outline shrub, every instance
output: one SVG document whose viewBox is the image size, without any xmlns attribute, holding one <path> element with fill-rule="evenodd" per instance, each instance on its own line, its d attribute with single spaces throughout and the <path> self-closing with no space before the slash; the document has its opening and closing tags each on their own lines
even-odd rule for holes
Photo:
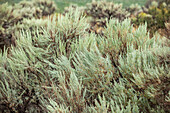
<svg viewBox="0 0 170 113">
<path fill-rule="evenodd" d="M 14 5 L 14 10 L 15 14 L 19 14 L 17 15 L 21 18 L 25 17 L 23 18 L 29 18 L 29 19 L 34 17 L 37 18 L 41 18 L 41 17 L 50 15 L 54 13 L 57 9 L 57 8 L 54 2 L 50 0 L 46 1 L 48 0 L 33 0 L 31 1 L 22 1 L 17 4 Z"/>
<path fill-rule="evenodd" d="M 93 1 L 92 3 L 88 3 L 86 6 L 85 11 L 86 15 L 92 17 L 90 24 L 91 22 L 91 31 L 93 31 L 97 33 L 97 34 L 101 34 L 101 33 L 103 29 L 106 25 L 106 19 L 108 19 L 108 20 L 112 18 L 119 19 L 121 21 L 122 21 L 130 16 L 130 13 L 124 9 L 122 8 L 122 4 L 116 4 L 112 2 L 102 1 Z"/>
<path fill-rule="evenodd" d="M 149 8 L 148 12 L 141 12 L 141 13 L 137 15 L 137 17 L 133 19 L 134 23 L 137 25 L 147 22 L 148 24 L 148 28 L 152 34 L 153 33 L 154 33 L 160 29 L 165 29 L 165 23 L 169 21 L 170 15 L 170 11 L 167 4 L 165 2 L 161 3 L 162 2 L 156 2 L 154 1 L 149 7 Z"/>
<path fill-rule="evenodd" d="M 169 66 L 169 47 L 163 45 L 163 41 L 158 34 L 150 38 L 147 29 L 147 25 L 141 25 L 134 31 L 132 31 L 133 27 L 130 20 L 127 19 L 121 22 L 117 20 L 113 19 L 106 21 L 106 26 L 103 36 L 97 36 L 93 33 L 89 34 L 85 31 L 88 28 L 87 19 L 78 12 L 78 10 L 73 14 L 73 10 L 64 16 L 58 16 L 58 20 L 54 17 L 49 19 L 44 27 L 37 25 L 25 25 L 25 30 L 23 30 L 17 35 L 16 46 L 9 49 L 9 54 L 6 49 L 3 54 L 0 54 L 0 111 L 5 112 L 131 112 L 135 113 L 144 112 L 169 112 L 168 102 L 169 102 Z M 30 32 L 30 26 L 31 26 L 32 30 Z"/>
<path fill-rule="evenodd" d="M 68 7 L 65 7 L 64 10 L 64 16 L 65 14 L 65 13 L 69 13 L 71 9 L 72 10 L 77 10 L 77 9 L 82 13 L 84 13 L 85 7 L 81 6 L 81 7 L 76 4 L 72 4 Z"/>
<path fill-rule="evenodd" d="M 112 18 L 116 18 L 120 20 L 123 20 L 129 16 L 129 14 L 126 10 L 122 8 L 122 4 L 116 4 L 112 2 L 101 1 L 97 2 L 94 1 L 94 2 L 87 4 L 87 8 L 85 10 L 87 14 L 87 15 L 91 16 L 95 19 L 99 19 L 103 20 L 101 19 L 105 20 L 106 18 L 108 19 Z"/>
<path fill-rule="evenodd" d="M 3 49 L 5 45 L 7 47 L 8 47 L 12 44 L 15 45 L 15 39 L 17 38 L 16 36 L 16 32 L 18 29 L 16 31 L 16 26 L 20 26 L 20 30 L 23 23 L 23 20 L 28 19 L 32 19 L 34 18 L 39 19 L 43 17 L 44 16 L 50 15 L 56 11 L 56 7 L 54 3 L 55 2 L 43 0 L 34 0 L 32 1 L 22 1 L 17 4 L 16 4 L 13 6 L 9 6 L 8 4 L 4 4 L 0 5 L 0 17 L 1 15 L 0 24 L 0 48 Z"/>
<path fill-rule="evenodd" d="M 9 26 L 13 26 L 16 21 L 15 17 L 16 18 L 12 13 L 11 15 L 12 11 L 12 7 L 9 7 L 7 3 L 5 4 L 0 5 L 0 18 L 1 16 L 0 21 L 0 48 L 2 49 L 4 48 L 4 44 L 5 45 L 9 46 L 12 42 L 14 45 L 14 39 L 12 35 L 13 31 L 12 33 L 12 28 Z"/>
<path fill-rule="evenodd" d="M 126 9 L 129 13 L 130 11 L 131 17 L 136 17 L 137 15 L 143 11 L 141 6 L 137 4 L 133 4 L 126 8 Z"/>
</svg>

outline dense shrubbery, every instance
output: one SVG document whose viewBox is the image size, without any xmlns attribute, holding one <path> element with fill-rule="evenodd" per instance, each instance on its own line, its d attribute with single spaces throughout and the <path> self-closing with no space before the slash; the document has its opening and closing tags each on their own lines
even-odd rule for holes
<svg viewBox="0 0 170 113">
<path fill-rule="evenodd" d="M 97 33 L 98 34 L 102 34 L 103 28 L 106 27 L 106 20 L 110 20 L 112 18 L 118 19 L 118 20 L 122 21 L 130 16 L 130 13 L 123 8 L 122 5 L 123 4 L 116 4 L 112 2 L 102 1 L 93 1 L 92 3 L 88 3 L 85 8 L 84 11 L 87 16 L 92 17 L 90 22 L 91 24 L 91 31 L 93 31 Z"/>
<path fill-rule="evenodd" d="M 90 3 L 89 3 L 84 7 L 78 7 L 78 6 L 73 4 L 68 7 L 66 7 L 64 13 L 66 13 L 71 9 L 77 9 L 83 13 L 88 18 L 91 27 L 90 30 L 90 32 L 95 32 L 97 34 L 103 34 L 104 27 L 106 27 L 106 20 L 108 20 L 112 18 L 117 19 L 121 21 L 122 21 L 130 16 L 130 13 L 123 8 L 122 5 L 123 4 L 116 4 L 112 2 L 102 1 L 94 1 Z"/>
<path fill-rule="evenodd" d="M 106 20 L 106 24 L 102 35 L 97 35 L 93 33 L 88 33 L 86 29 L 89 29 L 89 21 L 82 12 L 79 12 L 77 8 L 71 8 L 69 12 L 64 15 L 54 16 L 56 15 L 43 19 L 38 19 L 34 18 L 30 19 L 24 19 L 21 24 L 15 26 L 19 31 L 15 34 L 16 36 L 15 46 L 4 50 L 0 55 L 0 111 L 5 112 L 32 112 L 39 113 L 54 112 L 59 113 L 66 112 L 74 112 L 78 113 L 85 112 L 104 113 L 108 112 L 123 113 L 127 113 L 131 112 L 136 113 L 144 112 L 155 113 L 163 112 L 164 113 L 169 112 L 170 92 L 169 82 L 170 78 L 169 68 L 170 66 L 170 49 L 167 43 L 169 40 L 155 33 L 151 38 L 147 29 L 147 24 L 141 25 L 134 30 L 133 26 L 129 18 L 120 22 L 119 20 L 115 19 Z"/>
<path fill-rule="evenodd" d="M 166 30 L 165 23 L 169 23 L 170 15 L 170 11 L 169 4 L 166 4 L 166 2 L 159 2 L 153 1 L 148 7 L 148 11 L 146 12 L 142 12 L 137 15 L 137 17 L 133 18 L 133 23 L 137 25 L 147 22 L 148 24 L 148 31 L 149 29 L 151 33 L 154 33 L 159 30 L 164 29 L 164 33 L 166 37 L 167 34 L 167 37 L 169 37 L 167 32 L 166 34 Z"/>
<path fill-rule="evenodd" d="M 126 10 L 122 8 L 122 4 L 116 4 L 112 2 L 100 1 L 95 1 L 91 3 L 89 3 L 87 4 L 87 8 L 85 8 L 85 11 L 88 16 L 92 16 L 93 18 L 98 20 L 99 18 L 101 22 L 102 21 L 105 21 L 105 19 L 109 19 L 114 18 L 119 19 L 121 21 L 129 17 L 130 14 Z"/>
<path fill-rule="evenodd" d="M 56 6 L 55 6 L 54 2 L 53 2 L 49 0 L 48 1 L 44 0 L 34 0 L 32 1 L 23 1 L 19 3 L 14 5 L 15 6 L 9 6 L 8 4 L 4 4 L 0 5 L 0 41 L 0 48 L 3 49 L 4 45 L 8 47 L 9 47 L 11 43 L 15 44 L 16 34 L 17 30 L 18 32 L 18 27 L 16 26 L 20 26 L 20 29 L 22 25 L 24 20 L 26 19 L 30 19 L 34 18 L 39 19 L 45 16 L 53 14 L 56 10 Z"/>
<path fill-rule="evenodd" d="M 99 34 L 103 35 L 104 26 L 105 28 L 106 26 L 106 20 L 112 19 L 115 18 L 119 20 L 120 21 L 122 21 L 127 18 L 131 18 L 133 23 L 135 27 L 137 27 L 141 24 L 145 24 L 146 21 L 148 23 L 147 27 L 151 34 L 153 34 L 157 31 L 168 38 L 169 33 L 167 28 L 165 24 L 168 23 L 169 23 L 170 13 L 169 9 L 170 5 L 169 5 L 168 1 L 164 0 L 157 2 L 155 0 L 151 0 L 145 5 L 147 6 L 142 6 L 142 7 L 137 4 L 133 4 L 125 9 L 126 8 L 122 8 L 122 4 L 116 4 L 112 2 L 102 1 L 94 1 L 91 3 L 89 3 L 85 6 L 87 7 L 80 7 L 76 5 L 70 5 L 70 6 L 65 8 L 64 14 L 68 12 L 71 9 L 79 9 L 85 16 L 89 18 L 89 21 L 91 26 L 90 31 L 97 33 L 95 34 Z"/>
</svg>

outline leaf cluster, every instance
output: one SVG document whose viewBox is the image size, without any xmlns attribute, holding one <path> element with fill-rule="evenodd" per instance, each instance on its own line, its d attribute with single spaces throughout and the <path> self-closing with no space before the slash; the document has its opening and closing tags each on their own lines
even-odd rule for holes
<svg viewBox="0 0 170 113">
<path fill-rule="evenodd" d="M 148 11 L 146 12 L 141 12 L 141 13 L 136 16 L 138 17 L 133 18 L 133 23 L 137 25 L 142 24 L 146 22 L 148 23 L 148 28 L 152 34 L 153 33 L 154 33 L 160 29 L 166 29 L 165 24 L 166 23 L 170 22 L 169 21 L 170 16 L 170 12 L 168 4 L 167 4 L 164 2 L 158 2 L 154 1 L 149 7 Z"/>
<path fill-rule="evenodd" d="M 16 46 L 9 49 L 0 54 L 0 111 L 5 112 L 35 112 L 39 113 L 54 112 L 90 112 L 94 113 L 103 112 L 123 113 L 130 112 L 136 113 L 143 112 L 169 112 L 169 80 L 170 76 L 169 69 L 169 55 L 170 47 L 163 45 L 163 40 L 158 34 L 150 38 L 147 29 L 147 25 L 141 25 L 134 31 L 132 31 L 133 27 L 129 19 L 119 22 L 118 20 L 112 19 L 106 21 L 106 28 L 103 36 L 97 36 L 92 33 L 87 33 L 86 30 L 88 27 L 87 19 L 77 10 L 72 10 L 67 15 L 61 16 L 49 18 L 45 26 L 32 27 L 31 31 L 29 24 L 25 24 L 25 30 L 21 30 L 17 36 Z M 36 22 L 35 25 L 30 26 L 36 26 Z"/>
<path fill-rule="evenodd" d="M 56 11 L 56 7 L 54 3 L 55 2 L 43 0 L 34 0 L 30 1 L 22 1 L 12 6 L 10 6 L 6 3 L 7 4 L 1 4 L 0 7 L 0 18 L 1 16 L 0 23 L 0 48 L 3 49 L 5 45 L 7 47 L 8 47 L 12 44 L 15 45 L 15 39 L 17 38 L 16 34 L 17 33 L 15 32 L 19 30 L 15 27 L 18 26 L 22 26 L 24 20 L 27 19 L 32 19 L 34 18 L 39 19 L 43 17 L 44 16 L 50 15 Z"/>
</svg>

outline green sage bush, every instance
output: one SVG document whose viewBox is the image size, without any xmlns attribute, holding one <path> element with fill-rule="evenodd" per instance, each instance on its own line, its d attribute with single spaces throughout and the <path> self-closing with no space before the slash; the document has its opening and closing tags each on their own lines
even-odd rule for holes
<svg viewBox="0 0 170 113">
<path fill-rule="evenodd" d="M 161 112 L 165 113 L 170 111 L 168 105 L 170 96 L 169 87 L 170 78 L 169 67 L 169 55 L 170 47 L 164 44 L 164 39 L 159 34 L 155 34 L 153 37 L 149 37 L 149 33 L 147 30 L 147 24 L 141 25 L 134 31 L 129 18 L 121 22 L 114 19 L 107 20 L 103 36 L 97 36 L 96 34 L 87 32 L 88 26 L 87 19 L 77 10 L 72 10 L 64 16 L 52 17 L 47 18 L 42 26 L 36 23 L 32 24 L 25 24 L 24 29 L 22 29 L 17 33 L 16 45 L 6 49 L 0 55 L 0 111 L 5 112 L 25 112 L 46 113 L 57 112 L 55 113 L 70 112 L 78 113 L 85 112 L 95 113 L 102 112 L 125 113 L 129 112 L 138 113 L 142 112 L 157 113 Z M 29 23 L 29 19 L 24 23 Z"/>
<path fill-rule="evenodd" d="M 9 5 L 6 3 L 0 5 L 0 48 L 2 49 L 5 47 L 3 46 L 10 47 L 11 44 L 15 45 L 15 40 L 17 37 L 16 32 L 22 28 L 24 23 L 23 24 L 23 20 L 25 22 L 26 19 L 40 19 L 40 21 L 42 17 L 51 15 L 52 14 L 56 11 L 57 8 L 54 2 L 50 0 L 46 1 L 47 0 L 34 0 L 30 1 L 22 1 L 13 5 Z M 44 23 L 43 21 L 42 25 Z M 32 22 L 34 22 L 33 20 Z"/>
</svg>

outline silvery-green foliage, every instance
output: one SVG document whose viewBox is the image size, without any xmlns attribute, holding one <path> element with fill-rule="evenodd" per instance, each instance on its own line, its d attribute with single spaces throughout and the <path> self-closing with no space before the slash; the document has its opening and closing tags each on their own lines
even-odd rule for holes
<svg viewBox="0 0 170 113">
<path fill-rule="evenodd" d="M 9 47 L 11 44 L 15 45 L 15 39 L 17 38 L 15 32 L 19 30 L 18 27 L 16 29 L 16 25 L 22 27 L 24 23 L 22 22 L 26 20 L 24 19 L 42 18 L 43 16 L 47 16 L 52 14 L 56 11 L 56 7 L 54 3 L 55 2 L 53 2 L 49 0 L 48 1 L 44 0 L 34 0 L 30 1 L 22 1 L 12 6 L 7 5 L 9 4 L 4 4 L 0 5 L 0 18 L 1 16 L 0 23 L 0 48 L 3 49 L 3 46 Z M 36 23 L 38 22 L 37 20 Z M 33 20 L 32 22 L 34 22 Z"/>
<path fill-rule="evenodd" d="M 104 34 L 106 39 L 102 38 L 98 38 L 98 46 L 103 55 L 110 54 L 112 63 L 113 63 L 116 68 L 120 73 L 119 73 L 121 77 L 126 78 L 134 84 L 133 88 L 134 87 L 136 91 L 145 90 L 144 94 L 151 102 L 156 103 L 160 101 L 158 98 L 162 94 L 159 88 L 165 87 L 163 85 L 167 85 L 168 81 L 164 82 L 166 81 L 164 80 L 169 78 L 169 74 L 168 70 L 169 68 L 168 63 L 169 61 L 167 60 L 169 51 L 169 47 L 166 47 L 163 49 L 159 36 L 155 36 L 151 38 L 150 38 L 146 28 L 146 25 L 140 26 L 134 33 L 132 30 L 132 25 L 130 25 L 130 21 L 126 20 L 121 23 L 118 23 L 120 22 L 114 20 L 110 20 L 107 25 L 106 30 Z M 157 89 L 155 89 L 158 84 L 161 86 Z M 126 60 L 123 64 L 122 60 Z M 156 52 L 156 50 L 158 51 L 160 52 Z M 126 68 L 123 67 L 125 66 Z M 156 82 L 151 82 L 154 81 Z"/>
<path fill-rule="evenodd" d="M 37 36 L 38 38 L 38 36 L 43 34 L 44 29 L 48 24 L 50 22 L 48 22 L 51 17 L 49 17 L 45 19 L 34 19 L 36 18 L 28 19 L 23 19 L 22 24 L 19 23 L 14 25 L 13 28 L 14 33 L 13 33 L 17 39 L 17 36 L 19 36 L 21 31 L 24 32 L 25 30 L 25 32 L 29 30 L 31 34 L 31 37 Z"/>
<path fill-rule="evenodd" d="M 70 50 L 73 42 L 74 43 L 78 43 L 76 42 L 80 39 L 78 38 L 83 38 L 87 36 L 88 35 L 90 35 L 85 31 L 89 28 L 89 24 L 87 23 L 87 19 L 83 16 L 82 12 L 79 12 L 78 9 L 74 10 L 72 10 L 74 9 L 70 10 L 70 12 L 65 14 L 65 16 L 58 16 L 57 23 L 57 32 L 58 32 L 60 37 L 59 39 L 64 42 L 65 49 L 67 56 L 69 55 L 71 51 Z"/>
<path fill-rule="evenodd" d="M 30 101 L 36 104 L 37 102 L 37 98 L 39 98 L 39 96 L 37 92 L 40 92 L 40 86 L 36 84 L 38 83 L 45 78 L 44 74 L 45 75 L 42 69 L 42 64 L 38 63 L 38 59 L 42 59 L 42 54 L 44 53 L 41 49 L 37 48 L 35 49 L 32 45 L 32 43 L 28 35 L 25 34 L 27 38 L 26 39 L 23 35 L 20 40 L 16 40 L 18 41 L 17 45 L 18 44 L 17 48 L 11 48 L 11 52 L 9 57 L 6 53 L 5 55 L 6 59 L 1 67 L 1 74 L 0 78 L 2 87 L 0 88 L 1 92 L 1 100 L 4 98 L 8 98 L 12 100 L 1 101 L 1 106 L 2 105 L 5 104 L 10 103 L 9 105 L 4 107 L 5 111 L 3 112 L 7 112 L 7 106 L 11 112 L 16 112 L 19 110 L 23 112 L 27 110 L 27 109 L 32 106 L 29 105 Z M 22 106 L 25 105 L 25 107 Z"/>
<path fill-rule="evenodd" d="M 70 12 L 64 16 L 52 17 L 42 26 L 36 25 L 26 25 L 24 29 L 17 35 L 16 46 L 9 49 L 0 54 L 0 106 L 0 110 L 4 112 L 77 112 L 93 112 L 91 113 L 106 112 L 124 113 L 131 112 L 135 113 L 144 112 L 150 112 L 159 111 L 164 112 L 168 111 L 166 103 L 169 101 L 169 92 L 167 92 L 169 76 L 169 47 L 163 45 L 161 39 L 157 36 L 150 38 L 146 28 L 146 24 L 141 26 L 134 31 L 132 26 L 130 20 L 125 20 L 121 22 L 112 19 L 106 22 L 108 23 L 103 36 L 97 36 L 94 34 L 88 34 L 86 31 L 88 25 L 85 18 L 79 14 L 76 9 L 76 13 Z"/>
<path fill-rule="evenodd" d="M 69 39 L 73 38 L 68 36 L 71 36 L 78 37 L 80 36 L 81 38 L 88 27 L 87 20 L 83 15 L 81 11 L 80 13 L 77 8 L 76 10 L 71 9 L 68 14 L 65 14 L 65 16 L 61 16 L 61 18 L 59 15 L 57 22 L 57 26 L 60 31 L 62 34 L 67 36 L 66 38 Z M 66 24 L 68 26 L 63 26 Z"/>
<path fill-rule="evenodd" d="M 147 32 L 146 25 L 144 26 L 140 26 L 133 34 L 132 28 L 133 30 L 133 27 L 128 19 L 120 23 L 119 22 L 118 20 L 109 20 L 111 21 L 107 22 L 106 27 L 104 34 L 104 37 L 106 38 L 100 37 L 97 40 L 99 49 L 103 55 L 109 54 L 111 56 L 112 62 L 113 64 L 117 66 L 118 64 L 118 59 L 119 55 L 126 55 L 127 52 L 130 52 L 135 50 L 136 49 L 142 50 L 154 42 L 151 41 L 154 39 L 150 39 L 150 41 L 146 41 L 149 40 L 149 35 Z M 141 32 L 142 30 L 142 34 Z"/>
<path fill-rule="evenodd" d="M 101 112 L 102 113 L 108 112 L 109 108 L 109 102 L 107 102 L 104 95 L 103 96 L 102 98 L 99 94 L 98 98 L 99 96 L 99 101 L 95 100 L 95 107 L 93 107 L 93 106 L 88 108 L 88 110 L 87 108 L 88 112 L 95 113 Z"/>
<path fill-rule="evenodd" d="M 47 104 L 47 109 L 51 112 L 59 112 L 63 111 L 78 112 L 82 112 L 84 108 L 85 110 L 86 99 L 85 101 L 86 90 L 83 86 L 82 84 L 82 80 L 78 79 L 75 73 L 74 72 L 69 75 L 68 74 L 64 74 L 64 72 L 56 71 L 57 72 L 56 77 L 58 77 L 59 83 L 59 85 L 52 84 L 51 90 L 52 89 L 53 91 L 52 100 L 51 98 L 48 106 Z"/>
<path fill-rule="evenodd" d="M 138 98 L 137 96 L 137 92 L 136 91 L 135 93 L 133 88 L 125 88 L 126 86 L 126 82 L 120 79 L 120 83 L 116 83 L 118 82 L 114 81 L 113 87 L 109 87 L 111 88 L 107 90 L 110 90 L 110 95 L 112 95 L 111 99 L 110 97 L 109 99 L 107 94 L 107 97 L 105 92 L 102 98 L 99 94 L 98 98 L 98 102 L 96 99 L 95 102 L 95 106 L 90 107 L 89 106 L 88 111 L 96 113 L 101 112 L 109 112 L 116 113 L 118 112 L 123 113 L 128 112 L 139 113 L 139 107 L 138 105 L 140 101 L 141 103 L 142 97 Z"/>
<path fill-rule="evenodd" d="M 25 30 L 21 30 L 21 34 L 18 34 L 18 38 L 16 41 L 16 47 L 12 47 L 10 50 L 10 55 L 5 54 L 7 51 L 3 54 L 7 56 L 1 56 L 1 60 L 8 57 L 4 62 L 1 68 L 1 78 L 2 86 L 1 88 L 2 94 L 0 98 L 8 97 L 8 91 L 5 86 L 9 84 L 10 88 L 7 87 L 11 93 L 11 90 L 15 90 L 17 92 L 10 94 L 12 100 L 11 104 L 14 106 L 6 106 L 4 109 L 8 109 L 6 107 L 9 107 L 10 110 L 14 112 L 17 111 L 24 106 L 21 110 L 23 112 L 29 108 L 30 108 L 31 104 L 36 104 L 39 109 L 40 107 L 37 101 L 45 95 L 49 94 L 44 92 L 45 90 L 40 91 L 44 85 L 49 85 L 50 81 L 54 76 L 45 76 L 50 75 L 49 71 L 52 67 L 48 66 L 48 62 L 53 63 L 54 59 L 58 58 L 60 55 L 64 54 L 58 52 L 65 51 L 65 44 L 69 41 L 75 40 L 75 45 L 78 38 L 83 38 L 85 33 L 85 29 L 87 25 L 84 20 L 86 19 L 83 17 L 78 17 L 77 13 L 73 15 L 70 14 L 61 19 L 67 23 L 72 25 L 65 29 L 63 29 L 64 23 L 61 23 L 57 26 L 55 17 L 51 22 L 50 18 L 45 29 L 45 26 L 41 35 L 39 31 L 41 29 L 34 27 L 31 28 L 34 30 L 30 31 L 29 28 L 34 25 L 24 25 L 26 26 Z M 66 98 L 71 99 L 70 96 L 73 96 L 72 93 L 76 94 L 78 98 L 81 94 L 81 86 L 79 86 L 77 90 L 74 88 L 78 86 L 79 82 L 78 80 L 76 84 L 71 86 L 68 90 L 75 89 L 70 91 L 71 95 Z M 72 80 L 71 84 L 75 83 L 76 76 L 70 75 L 72 77 L 68 80 L 70 81 Z M 73 112 L 75 108 L 75 103 L 72 102 Z M 6 104 L 11 101 L 7 100 L 6 102 L 2 102 L 1 104 Z M 73 34 L 70 34 L 69 28 L 72 28 Z M 80 90 L 80 94 L 74 92 Z M 63 36 L 73 37 L 70 39 Z M 78 22 L 74 19 L 79 18 Z M 65 87 L 66 83 L 61 86 Z M 61 22 L 60 18 L 57 22 Z M 64 34 L 64 30 L 68 30 L 65 32 L 65 36 Z M 19 96 L 23 98 L 15 98 Z M 74 98 L 68 102 L 70 103 Z M 63 81 L 59 82 L 63 84 Z M 28 19 L 26 22 L 29 23 Z M 56 34 L 51 34 L 51 32 L 54 33 Z M 35 34 L 33 37 L 32 33 Z M 81 101 L 83 99 L 78 99 Z M 18 100 L 20 102 L 18 105 Z M 82 24 L 77 23 L 81 22 Z M 63 78 L 59 78 L 60 80 Z M 7 79 L 9 79 L 7 83 Z M 15 107 L 16 109 L 12 108 Z M 7 76 L 10 75 L 10 77 Z"/>
</svg>

